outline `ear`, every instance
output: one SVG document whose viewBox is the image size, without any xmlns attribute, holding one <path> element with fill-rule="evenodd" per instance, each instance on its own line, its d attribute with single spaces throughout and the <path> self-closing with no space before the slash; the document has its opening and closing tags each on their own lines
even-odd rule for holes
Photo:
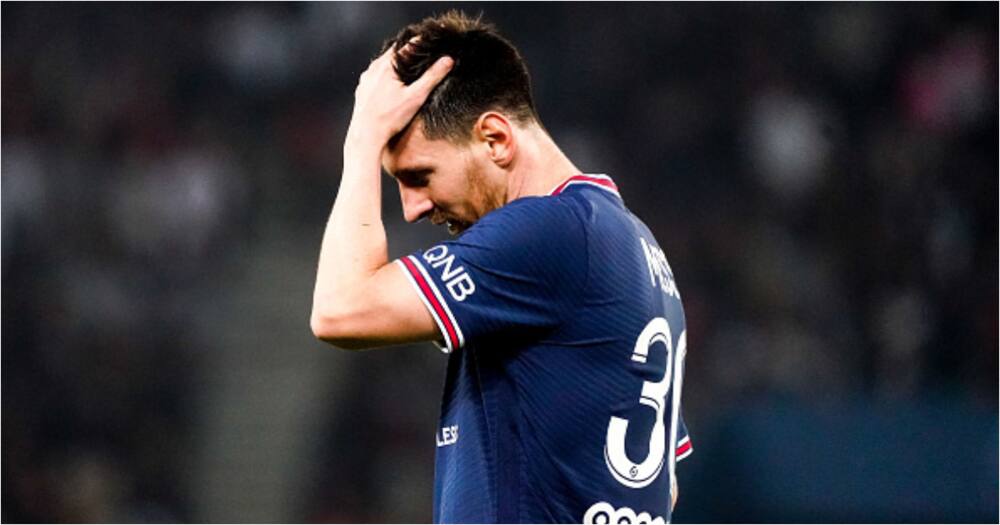
<svg viewBox="0 0 1000 525">
<path fill-rule="evenodd" d="M 497 112 L 489 111 L 482 114 L 477 121 L 473 130 L 474 137 L 487 148 L 490 159 L 501 168 L 505 168 L 513 162 L 517 144 L 514 127 L 508 118 Z"/>
</svg>

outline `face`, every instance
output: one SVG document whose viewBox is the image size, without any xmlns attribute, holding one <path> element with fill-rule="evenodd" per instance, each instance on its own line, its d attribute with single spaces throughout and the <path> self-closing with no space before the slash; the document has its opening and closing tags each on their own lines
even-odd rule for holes
<svg viewBox="0 0 1000 525">
<path fill-rule="evenodd" d="M 397 181 L 402 202 L 404 217 L 408 222 L 415 222 L 428 217 L 434 225 L 446 224 L 450 233 L 456 235 L 468 228 L 488 212 L 501 206 L 505 200 L 504 174 L 489 159 L 487 146 L 474 140 L 468 144 L 458 145 L 446 139 L 429 140 L 425 137 L 421 121 L 415 121 L 391 148 L 386 148 L 382 156 L 383 169 Z"/>
</svg>

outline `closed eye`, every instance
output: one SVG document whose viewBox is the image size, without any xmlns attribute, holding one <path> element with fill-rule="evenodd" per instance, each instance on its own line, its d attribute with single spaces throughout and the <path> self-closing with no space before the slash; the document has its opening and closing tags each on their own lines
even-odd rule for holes
<svg viewBox="0 0 1000 525">
<path fill-rule="evenodd" d="M 392 174 L 390 174 L 404 185 L 410 187 L 425 187 L 428 183 L 428 177 L 433 173 L 433 169 L 429 168 L 418 168 L 414 169 L 401 169 Z"/>
</svg>

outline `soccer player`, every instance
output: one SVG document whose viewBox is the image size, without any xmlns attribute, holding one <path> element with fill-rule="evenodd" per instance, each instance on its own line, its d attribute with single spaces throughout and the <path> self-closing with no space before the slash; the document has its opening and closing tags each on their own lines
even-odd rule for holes
<svg viewBox="0 0 1000 525">
<path fill-rule="evenodd" d="M 627 209 L 611 176 L 581 173 L 546 133 L 533 104 L 526 65 L 514 46 L 484 22 L 453 12 L 405 27 L 361 76 L 344 148 L 343 176 L 322 242 L 310 326 L 317 337 L 341 348 L 356 349 L 419 341 L 436 341 L 449 358 L 437 444 L 434 522 L 535 522 L 668 523 L 676 493 L 675 463 L 692 451 L 680 410 L 686 340 L 685 317 L 672 271 L 651 231 Z M 456 238 L 390 262 L 380 208 L 382 168 L 397 182 L 406 220 L 445 224 Z"/>
</svg>

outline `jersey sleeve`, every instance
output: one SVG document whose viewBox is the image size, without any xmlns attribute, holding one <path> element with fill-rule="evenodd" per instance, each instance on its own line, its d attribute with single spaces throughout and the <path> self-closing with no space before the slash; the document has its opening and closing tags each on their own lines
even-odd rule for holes
<svg viewBox="0 0 1000 525">
<path fill-rule="evenodd" d="M 585 284 L 587 272 L 586 234 L 582 221 L 569 203 L 557 198 L 525 198 L 513 202 L 490 213 L 455 240 L 446 241 L 397 260 L 440 329 L 443 351 L 448 352 L 495 337 L 537 337 L 560 325 Z"/>
<path fill-rule="evenodd" d="M 687 428 L 682 415 L 679 418 L 677 445 L 675 451 L 675 458 L 678 463 L 689 456 L 693 453 L 693 448 Z"/>
</svg>

